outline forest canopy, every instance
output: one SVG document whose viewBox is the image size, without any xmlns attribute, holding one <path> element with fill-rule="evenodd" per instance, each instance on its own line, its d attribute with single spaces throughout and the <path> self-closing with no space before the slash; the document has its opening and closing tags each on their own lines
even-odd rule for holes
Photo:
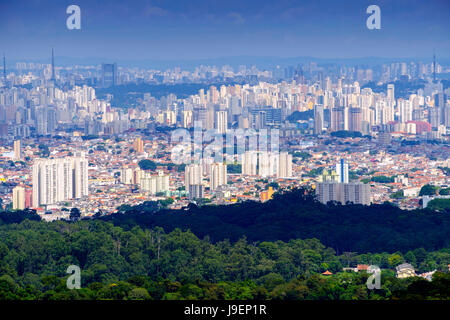
<svg viewBox="0 0 450 320">
<path fill-rule="evenodd" d="M 276 193 L 274 199 L 263 203 L 250 201 L 231 205 L 201 206 L 191 205 L 185 210 L 171 210 L 167 209 L 157 210 L 154 204 L 150 202 L 146 204 L 127 208 L 119 213 L 99 218 L 127 229 L 137 226 L 149 228 L 159 226 L 169 231 L 179 228 L 183 230 L 190 230 L 199 237 L 209 236 L 212 241 L 230 240 L 235 241 L 245 236 L 250 241 L 269 241 L 316 238 L 339 253 L 346 251 L 369 252 L 403 252 L 422 247 L 428 250 L 437 250 L 449 246 L 449 210 L 440 210 L 424 209 L 409 211 L 401 209 L 388 203 L 368 206 L 358 205 L 341 205 L 337 203 L 322 204 L 317 201 L 310 190 L 302 189 L 289 190 Z"/>
<path fill-rule="evenodd" d="M 79 220 L 44 222 L 31 210 L 0 213 L 0 299 L 285 299 L 445 299 L 450 297 L 448 267 L 450 256 L 448 245 L 448 212 L 428 210 L 404 211 L 389 204 L 367 206 L 318 203 L 312 193 L 304 188 L 276 193 L 274 199 L 264 203 L 247 202 L 226 206 L 197 206 L 192 204 L 183 210 L 168 210 L 166 202 L 146 202 L 137 206 L 122 206 L 117 214 Z M 354 267 L 359 264 L 376 265 L 382 269 L 382 288 L 368 291 L 365 283 L 369 275 L 365 272 L 344 272 L 343 267 Z M 410 263 L 418 273 L 436 271 L 431 282 L 420 278 L 399 279 L 395 277 L 395 267 L 403 263 Z M 81 267 L 82 289 L 70 290 L 66 287 L 67 269 L 71 264 Z"/>
</svg>

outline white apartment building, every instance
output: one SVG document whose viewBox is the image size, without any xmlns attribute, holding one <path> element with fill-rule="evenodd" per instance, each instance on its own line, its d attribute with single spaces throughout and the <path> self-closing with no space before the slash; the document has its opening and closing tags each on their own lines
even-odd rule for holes
<svg viewBox="0 0 450 320">
<path fill-rule="evenodd" d="M 356 204 L 370 205 L 370 187 L 368 184 L 358 183 L 348 183 L 326 182 L 320 182 L 316 184 L 316 192 L 318 199 L 321 203 L 325 204 L 330 201 L 335 201 L 339 202 L 344 205 L 349 202 Z"/>
<path fill-rule="evenodd" d="M 211 167 L 210 180 L 210 188 L 211 190 L 215 190 L 218 186 L 225 185 L 227 184 L 227 168 L 225 164 L 221 163 L 212 163 L 210 169 Z"/>
<path fill-rule="evenodd" d="M 257 170 L 258 156 L 257 152 L 248 151 L 242 154 L 242 174 L 245 175 L 257 175 Z"/>
<path fill-rule="evenodd" d="M 152 175 L 149 173 L 145 173 L 141 176 L 140 183 L 141 190 L 148 192 L 154 195 L 160 192 L 164 192 L 169 191 L 170 185 L 169 179 L 169 175 L 165 175 L 163 171 L 159 171 L 157 175 Z"/>
<path fill-rule="evenodd" d="M 190 185 L 202 185 L 203 167 L 201 164 L 192 164 L 185 167 L 185 184 L 186 190 L 188 189 Z"/>
<path fill-rule="evenodd" d="M 18 186 L 13 189 L 13 210 L 24 210 L 25 208 L 25 190 L 23 187 L 19 186 Z"/>
<path fill-rule="evenodd" d="M 287 178 L 293 177 L 292 176 L 292 155 L 287 152 L 281 152 L 279 156 L 279 160 L 278 177 Z"/>
<path fill-rule="evenodd" d="M 78 199 L 88 195 L 88 162 L 83 153 L 76 156 L 61 159 L 40 159 L 35 162 L 32 168 L 33 192 L 33 207 L 38 207 L 42 205 L 47 205 L 54 204 L 71 199 Z"/>
</svg>

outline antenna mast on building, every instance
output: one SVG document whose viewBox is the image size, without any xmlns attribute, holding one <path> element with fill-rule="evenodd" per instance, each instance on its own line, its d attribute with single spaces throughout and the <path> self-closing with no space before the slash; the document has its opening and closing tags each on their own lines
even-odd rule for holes
<svg viewBox="0 0 450 320">
<path fill-rule="evenodd" d="M 3 71 L 4 85 L 6 85 L 6 58 L 4 53 L 3 55 Z"/>
<path fill-rule="evenodd" d="M 54 51 L 52 47 L 52 73 L 51 80 L 54 81 L 55 81 L 56 78 L 55 77 L 54 60 Z"/>
</svg>

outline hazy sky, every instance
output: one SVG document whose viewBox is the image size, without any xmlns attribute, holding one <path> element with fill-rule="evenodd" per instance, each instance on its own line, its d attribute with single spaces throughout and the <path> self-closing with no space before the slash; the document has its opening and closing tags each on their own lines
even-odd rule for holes
<svg viewBox="0 0 450 320">
<path fill-rule="evenodd" d="M 311 0 L 307 1 L 261 0 L 186 0 L 134 1 L 62 0 L 0 0 L 0 51 L 15 59 L 32 59 L 48 57 L 52 46 L 58 56 L 77 57 L 102 57 L 114 59 L 174 59 L 211 58 L 242 55 L 287 57 L 308 56 L 323 58 L 345 58 L 375 56 L 380 57 L 430 57 L 434 49 L 438 56 L 450 58 L 450 0 L 356 0 Z M 67 30 L 66 25 L 66 7 L 72 3 L 81 7 L 81 30 Z M 381 7 L 381 30 L 368 30 L 366 26 L 366 7 L 375 3 Z"/>
</svg>

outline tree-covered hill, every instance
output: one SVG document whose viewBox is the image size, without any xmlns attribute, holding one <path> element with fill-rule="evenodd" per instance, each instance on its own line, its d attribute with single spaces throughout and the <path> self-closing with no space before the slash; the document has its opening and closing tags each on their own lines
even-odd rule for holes
<svg viewBox="0 0 450 320">
<path fill-rule="evenodd" d="M 276 194 L 273 200 L 263 203 L 251 201 L 232 205 L 213 206 L 209 205 L 198 207 L 192 204 L 185 210 L 162 210 L 153 202 L 148 202 L 142 205 L 124 208 L 115 214 L 100 218 L 127 229 L 137 226 L 152 228 L 158 226 L 170 231 L 175 229 L 190 230 L 199 237 L 209 236 L 212 241 L 230 240 L 235 241 L 245 236 L 250 242 L 316 238 L 339 253 L 347 251 L 366 252 L 403 252 L 422 247 L 428 250 L 435 250 L 449 247 L 449 212 L 428 210 L 405 211 L 389 204 L 371 205 L 372 206 L 334 204 L 324 205 L 316 201 L 313 194 L 309 190 L 295 189 Z"/>
<path fill-rule="evenodd" d="M 25 220 L 20 223 L 4 224 L 0 226 L 0 299 L 219 299 L 392 299 L 397 296 L 410 297 L 409 287 L 413 285 L 413 297 L 441 299 L 449 298 L 447 267 L 450 260 L 450 253 L 448 249 L 431 252 L 419 248 L 403 254 L 399 253 L 358 254 L 349 252 L 339 255 L 315 239 L 250 243 L 245 238 L 235 242 L 223 241 L 212 243 L 208 238 L 200 239 L 192 233 L 176 229 L 167 234 L 161 228 L 147 229 L 135 227 L 128 231 L 101 220 L 70 222 L 61 221 L 51 222 Z M 367 273 L 342 272 L 342 267 L 353 266 L 359 263 L 376 264 L 383 269 L 381 289 L 373 291 L 366 288 Z M 432 283 L 424 284 L 417 278 L 401 280 L 394 277 L 394 267 L 404 262 L 411 262 L 418 272 L 436 270 L 440 272 Z M 81 267 L 81 290 L 69 290 L 66 285 L 67 269 L 71 264 Z M 325 277 L 321 273 L 327 270 L 334 274 Z"/>
</svg>

